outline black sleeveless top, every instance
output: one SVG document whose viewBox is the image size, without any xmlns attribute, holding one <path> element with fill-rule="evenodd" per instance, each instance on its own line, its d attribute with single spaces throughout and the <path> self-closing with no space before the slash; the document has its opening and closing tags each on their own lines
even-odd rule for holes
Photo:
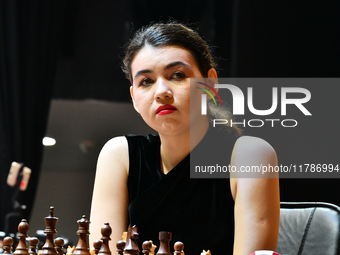
<svg viewBox="0 0 340 255">
<path fill-rule="evenodd" d="M 233 254 L 234 230 L 234 203 L 231 193 L 229 179 L 190 179 L 190 157 L 193 157 L 195 151 L 203 150 L 207 151 L 207 158 L 215 158 L 208 153 L 216 150 L 211 150 L 211 146 L 216 147 L 216 142 L 224 147 L 219 157 L 223 157 L 229 165 L 231 154 L 236 138 L 226 132 L 221 133 L 210 127 L 207 134 L 196 148 L 174 168 L 166 175 L 162 173 L 160 155 L 160 141 L 159 136 L 153 135 L 141 136 L 127 135 L 129 150 L 129 175 L 128 180 L 129 202 L 129 224 L 137 226 L 139 235 L 139 248 L 145 240 L 151 240 L 159 247 L 158 235 L 159 231 L 165 231 L 172 232 L 171 250 L 173 251 L 173 244 L 178 241 L 184 242 L 184 252 L 188 255 L 199 255 L 203 250 L 210 250 L 213 255 L 226 254 Z"/>
</svg>

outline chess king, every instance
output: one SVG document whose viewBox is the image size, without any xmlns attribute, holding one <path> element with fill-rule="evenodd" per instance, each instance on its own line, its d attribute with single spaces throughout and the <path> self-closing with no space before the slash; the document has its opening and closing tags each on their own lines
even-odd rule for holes
<svg viewBox="0 0 340 255">
<path fill-rule="evenodd" d="M 191 90 L 190 79 L 199 78 L 217 82 L 217 66 L 208 46 L 197 32 L 181 24 L 171 22 L 152 24 L 137 31 L 127 46 L 123 63 L 123 70 L 131 83 L 130 92 L 134 108 L 144 120 L 158 134 L 145 136 L 127 135 L 113 138 L 105 144 L 98 159 L 91 211 L 91 243 L 100 238 L 97 234 L 104 221 L 109 222 L 112 228 L 111 238 L 114 244 L 121 239 L 121 234 L 131 225 L 138 226 L 139 237 L 136 242 L 140 248 L 144 240 L 158 240 L 159 231 L 172 232 L 172 241 L 183 241 L 187 255 L 200 254 L 203 249 L 210 250 L 212 254 L 248 255 L 257 250 L 276 250 L 279 225 L 279 186 L 278 177 L 270 178 L 241 178 L 236 175 L 221 179 L 190 179 L 190 158 L 201 159 L 200 155 L 213 160 L 220 160 L 226 165 L 231 165 L 238 169 L 242 166 L 278 165 L 275 150 L 265 141 L 259 138 L 243 135 L 237 127 L 226 127 L 222 130 L 213 129 L 209 122 L 209 115 L 202 115 L 199 107 L 191 109 L 190 101 L 201 98 L 202 89 Z M 208 112 L 214 116 L 219 116 L 226 111 L 209 105 Z M 226 119 L 231 114 L 227 113 L 220 119 Z"/>
</svg>

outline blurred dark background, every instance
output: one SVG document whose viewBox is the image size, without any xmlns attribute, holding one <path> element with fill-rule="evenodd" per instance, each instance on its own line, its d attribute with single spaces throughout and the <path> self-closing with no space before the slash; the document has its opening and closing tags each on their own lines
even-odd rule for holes
<svg viewBox="0 0 340 255">
<path fill-rule="evenodd" d="M 56 205 L 56 214 L 68 227 L 70 222 L 74 222 L 70 233 L 76 232 L 76 220 L 89 211 L 96 160 L 101 147 L 109 138 L 126 133 L 146 133 L 150 131 L 131 108 L 128 83 L 120 69 L 123 47 L 136 29 L 153 21 L 165 21 L 170 18 L 193 25 L 214 49 L 214 53 L 219 59 L 219 77 L 317 77 L 322 78 L 339 77 L 340 64 L 339 1 L 258 1 L 226 0 L 195 1 L 191 0 L 173 1 L 136 0 L 118 1 L 101 0 L 97 1 L 82 0 L 36 1 L 4 0 L 0 2 L 0 172 L 0 230 L 4 229 L 5 215 L 12 211 L 11 199 L 14 190 L 6 185 L 6 179 L 12 161 L 22 162 L 33 170 L 28 190 L 19 196 L 27 206 L 22 216 L 32 221 L 31 225 L 41 224 L 31 229 L 44 229 L 43 217 L 48 215 L 49 205 Z M 266 129 L 244 130 L 250 134 L 258 135 L 269 141 L 278 152 L 280 162 L 289 164 L 292 156 L 299 157 L 299 163 L 338 163 L 338 145 L 339 139 L 337 134 L 339 101 L 337 97 L 340 88 L 335 87 L 332 93 L 320 86 L 318 94 L 311 98 L 315 107 L 327 104 L 332 111 L 315 116 L 315 125 L 306 125 L 282 136 Z M 281 179 L 281 201 L 320 201 L 340 204 L 340 179 Z M 45 134 L 57 138 L 57 146 L 43 148 L 41 141 Z M 311 162 L 310 153 L 320 155 L 319 162 Z"/>
</svg>

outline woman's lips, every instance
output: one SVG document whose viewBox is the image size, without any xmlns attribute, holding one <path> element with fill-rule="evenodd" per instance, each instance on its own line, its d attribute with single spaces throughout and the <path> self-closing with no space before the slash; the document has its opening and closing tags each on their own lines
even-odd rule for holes
<svg viewBox="0 0 340 255">
<path fill-rule="evenodd" d="M 177 108 L 171 105 L 161 105 L 163 106 L 159 106 L 156 111 L 156 114 L 161 115 L 171 114 L 172 113 L 177 110 Z"/>
</svg>

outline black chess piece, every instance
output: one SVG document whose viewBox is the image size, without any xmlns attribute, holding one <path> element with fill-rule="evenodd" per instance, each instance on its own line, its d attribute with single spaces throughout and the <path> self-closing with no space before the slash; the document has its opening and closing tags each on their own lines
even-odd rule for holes
<svg viewBox="0 0 340 255">
<path fill-rule="evenodd" d="M 29 239 L 29 254 L 32 255 L 37 255 L 37 247 L 39 243 L 39 239 L 35 237 L 33 237 Z"/>
<path fill-rule="evenodd" d="M 93 249 L 95 253 L 95 255 L 98 255 L 100 249 L 102 245 L 102 241 L 100 240 L 96 240 L 93 244 L 93 248 L 95 249 Z"/>
<path fill-rule="evenodd" d="M 151 251 L 152 246 L 152 242 L 150 241 L 144 241 L 142 245 L 142 250 L 143 248 L 142 252 L 146 255 L 149 255 Z"/>
<path fill-rule="evenodd" d="M 44 232 L 46 235 L 46 239 L 45 244 L 44 244 L 40 253 L 40 255 L 57 255 L 57 253 L 55 249 L 54 239 L 54 235 L 57 234 L 56 227 L 57 221 L 58 223 L 58 218 L 54 216 L 54 208 L 55 207 L 51 206 L 49 216 L 45 217 L 45 220 L 46 228 Z"/>
<path fill-rule="evenodd" d="M 19 242 L 14 253 L 12 254 L 17 255 L 29 255 L 26 243 L 27 234 L 29 229 L 29 226 L 26 219 L 22 219 L 20 224 L 18 225 L 18 229 L 19 235 L 18 233 L 19 241 Z"/>
<path fill-rule="evenodd" d="M 118 255 L 123 255 L 124 251 L 124 249 L 126 242 L 122 240 L 118 241 L 116 244 L 117 250 L 116 250 Z"/>
<path fill-rule="evenodd" d="M 161 231 L 159 234 L 160 246 L 158 251 L 156 255 L 171 255 L 170 246 L 170 241 L 172 237 L 172 233 L 171 232 L 167 232 Z"/>
<path fill-rule="evenodd" d="M 87 240 L 87 236 L 90 234 L 89 229 L 90 220 L 89 222 L 84 214 L 81 220 L 78 220 L 77 223 L 79 224 L 79 228 L 77 232 L 77 233 L 79 236 L 79 240 L 77 245 L 73 253 L 73 255 L 90 255 L 89 248 Z"/>
<path fill-rule="evenodd" d="M 3 240 L 3 250 L 4 248 L 3 254 L 12 254 L 12 251 L 11 253 L 12 246 L 14 242 L 12 238 L 10 237 L 5 237 Z"/>
<path fill-rule="evenodd" d="M 59 237 L 55 239 L 55 249 L 58 255 L 64 255 L 63 251 L 62 251 L 64 244 L 64 239 L 60 237 Z"/>
<path fill-rule="evenodd" d="M 98 255 L 111 255 L 111 252 L 109 246 L 109 241 L 111 240 L 110 236 L 112 232 L 112 231 L 111 227 L 110 227 L 108 222 L 105 222 L 103 227 L 101 229 L 102 238 L 101 236 L 102 243 L 101 247 L 98 253 Z"/>
<path fill-rule="evenodd" d="M 139 248 L 137 242 L 138 237 L 139 239 L 139 235 L 137 231 L 137 227 L 136 226 L 132 226 L 132 228 L 131 225 L 128 227 L 126 243 L 125 245 L 124 252 L 125 255 L 138 255 L 139 253 Z"/>
<path fill-rule="evenodd" d="M 175 243 L 174 246 L 174 251 L 175 249 L 174 255 L 183 255 L 184 253 L 184 244 L 181 242 L 179 241 Z"/>
</svg>

